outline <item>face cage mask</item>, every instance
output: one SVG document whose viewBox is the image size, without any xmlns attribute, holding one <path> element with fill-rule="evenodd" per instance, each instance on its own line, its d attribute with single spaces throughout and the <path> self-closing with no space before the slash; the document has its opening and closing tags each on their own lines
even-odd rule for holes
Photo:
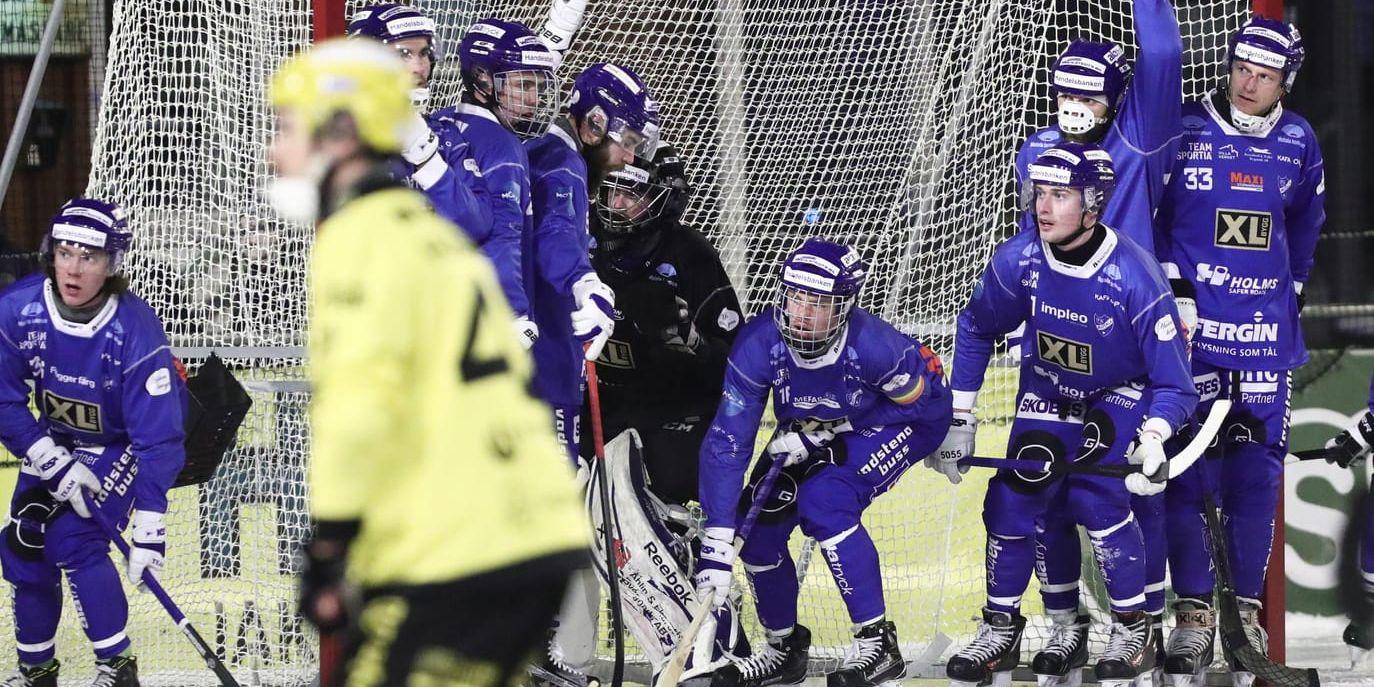
<svg viewBox="0 0 1374 687">
<path fill-rule="evenodd" d="M 1108 118 L 1098 118 L 1086 104 L 1073 100 L 1066 100 L 1058 106 L 1057 119 L 1058 128 L 1065 134 L 1076 136 L 1082 136 L 1090 133 L 1096 129 L 1107 124 Z"/>
<path fill-rule="evenodd" d="M 1238 131 L 1248 134 L 1264 133 L 1270 130 L 1282 115 L 1283 110 L 1280 97 L 1270 109 L 1268 113 L 1261 115 L 1250 115 L 1243 112 L 1232 103 L 1229 94 L 1227 100 L 1230 107 L 1230 118 L 1233 125 Z"/>
<path fill-rule="evenodd" d="M 670 188 L 660 184 L 642 184 L 627 180 L 620 180 L 613 174 L 601 183 L 596 202 L 596 213 L 604 230 L 613 234 L 630 234 L 640 227 L 649 223 L 661 216 Z M 617 193 L 635 197 L 635 201 L 629 208 L 619 209 L 614 207 L 613 202 Z"/>
<path fill-rule="evenodd" d="M 494 75 L 493 82 L 494 112 L 503 125 L 514 133 L 523 141 L 543 135 L 547 131 L 558 111 L 558 100 L 559 88 L 557 80 L 550 71 L 529 69 L 504 72 Z M 537 84 L 532 94 L 527 92 L 522 95 L 533 96 L 523 98 L 514 86 L 508 84 L 517 79 L 533 79 Z M 529 111 L 522 113 L 514 111 L 516 107 Z"/>
<path fill-rule="evenodd" d="M 815 356 L 827 350 L 843 330 L 856 297 L 816 293 L 784 285 L 775 312 L 775 322 L 786 344 L 797 353 L 804 356 Z M 789 313 L 789 308 L 797 312 L 795 316 Z M 813 312 L 817 314 L 807 314 L 808 309 Z"/>
</svg>

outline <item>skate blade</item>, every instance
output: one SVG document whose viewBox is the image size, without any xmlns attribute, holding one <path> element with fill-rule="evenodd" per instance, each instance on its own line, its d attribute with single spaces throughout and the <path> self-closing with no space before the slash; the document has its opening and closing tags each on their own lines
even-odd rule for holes
<svg viewBox="0 0 1374 687">
<path fill-rule="evenodd" d="M 1079 668 L 1073 668 L 1066 675 L 1062 676 L 1054 675 L 1036 674 L 1037 683 L 1037 687 L 1081 687 L 1082 681 L 1082 670 Z"/>
<path fill-rule="evenodd" d="M 1359 647 L 1347 645 L 1350 661 L 1350 669 L 1355 670 L 1364 667 L 1374 665 L 1374 660 L 1371 660 L 1371 656 L 1374 652 Z"/>
</svg>

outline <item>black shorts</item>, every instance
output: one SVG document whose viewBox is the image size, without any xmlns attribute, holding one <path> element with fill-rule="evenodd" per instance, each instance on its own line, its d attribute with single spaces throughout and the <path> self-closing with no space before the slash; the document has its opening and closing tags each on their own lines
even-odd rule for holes
<svg viewBox="0 0 1374 687">
<path fill-rule="evenodd" d="M 556 554 L 444 584 L 373 589 L 366 592 L 357 634 L 348 651 L 345 671 L 339 684 L 349 687 L 405 687 L 416 683 L 452 686 L 495 687 L 519 682 L 526 666 L 541 647 L 566 591 L 571 572 L 588 564 L 584 549 Z"/>
</svg>

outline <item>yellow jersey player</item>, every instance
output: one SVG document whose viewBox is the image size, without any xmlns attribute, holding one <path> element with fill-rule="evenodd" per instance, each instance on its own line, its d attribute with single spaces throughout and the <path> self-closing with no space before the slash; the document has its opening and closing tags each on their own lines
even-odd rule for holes
<svg viewBox="0 0 1374 687">
<path fill-rule="evenodd" d="M 589 532 L 565 455 L 553 436 L 549 409 L 528 394 L 530 359 L 509 335 L 514 320 L 490 265 L 457 228 L 435 215 L 420 194 L 395 183 L 388 167 L 409 127 L 411 77 L 395 53 L 366 38 L 329 41 L 291 60 L 275 75 L 270 92 L 279 125 L 270 151 L 277 175 L 267 193 L 284 217 L 319 224 L 310 265 L 311 309 L 308 374 L 312 385 L 310 491 L 315 534 L 306 548 L 301 600 L 303 614 L 325 632 L 352 627 L 342 684 L 352 687 L 411 684 L 499 685 L 524 661 L 552 621 L 572 570 L 585 565 Z"/>
</svg>

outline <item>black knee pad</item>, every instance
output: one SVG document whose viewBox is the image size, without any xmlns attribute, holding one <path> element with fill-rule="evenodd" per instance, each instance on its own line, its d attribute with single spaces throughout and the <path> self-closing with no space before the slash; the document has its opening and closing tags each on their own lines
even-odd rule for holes
<svg viewBox="0 0 1374 687">
<path fill-rule="evenodd" d="M 56 503 L 48 492 L 41 488 L 33 488 L 24 492 L 15 503 L 10 523 L 5 529 L 5 541 L 12 551 L 22 558 L 29 560 L 41 560 L 43 556 L 46 526 L 49 519 L 56 509 Z"/>
<path fill-rule="evenodd" d="M 1237 412 L 1233 411 L 1228 417 L 1222 433 L 1227 443 L 1232 444 L 1252 443 L 1260 445 L 1267 445 L 1267 433 L 1264 422 L 1247 412 L 1241 411 Z"/>
<path fill-rule="evenodd" d="M 1059 437 L 1050 432 L 1041 430 L 1031 430 L 1018 435 L 1009 448 L 1007 457 L 1013 459 L 1058 462 L 1066 460 L 1067 452 L 1066 447 Z M 999 471 L 1011 488 L 1021 493 L 1031 494 L 1041 492 L 1061 477 L 1052 474 L 1027 471 Z"/>
<path fill-rule="evenodd" d="M 805 477 L 807 467 L 804 463 L 784 468 L 778 476 L 771 494 L 767 498 L 759 515 L 759 521 L 765 523 L 776 522 L 795 514 L 800 485 Z M 766 456 L 756 462 L 755 467 L 743 491 L 738 505 L 739 517 L 743 518 L 751 506 L 773 461 Z"/>
</svg>

